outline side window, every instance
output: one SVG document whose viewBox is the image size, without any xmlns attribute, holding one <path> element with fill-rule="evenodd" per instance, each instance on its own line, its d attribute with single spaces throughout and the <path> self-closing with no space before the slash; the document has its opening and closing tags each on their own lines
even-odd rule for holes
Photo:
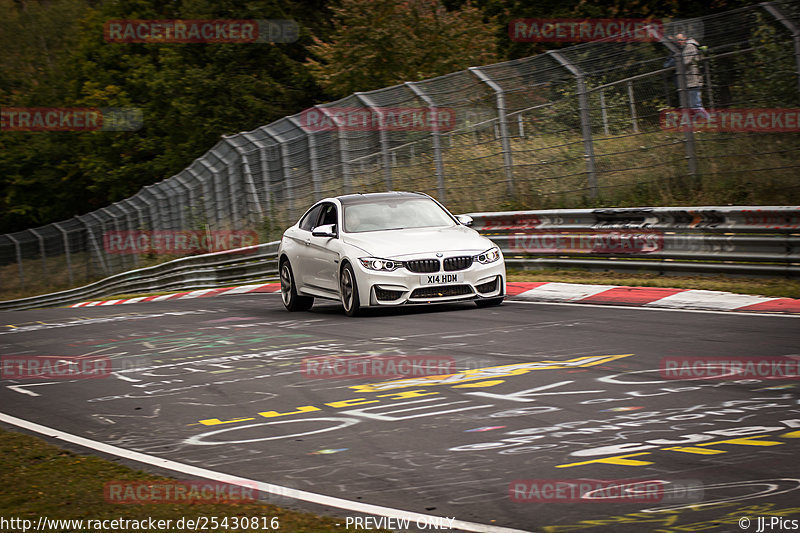
<svg viewBox="0 0 800 533">
<path fill-rule="evenodd" d="M 320 220 L 319 225 L 338 224 L 337 215 L 337 210 L 335 205 L 331 203 L 326 203 L 328 204 L 324 204 L 323 209 L 322 216 Z"/>
<path fill-rule="evenodd" d="M 317 221 L 319 218 L 320 213 L 326 204 L 321 204 L 312 208 L 301 220 L 299 227 L 300 229 L 311 232 L 313 228 L 317 226 Z"/>
</svg>

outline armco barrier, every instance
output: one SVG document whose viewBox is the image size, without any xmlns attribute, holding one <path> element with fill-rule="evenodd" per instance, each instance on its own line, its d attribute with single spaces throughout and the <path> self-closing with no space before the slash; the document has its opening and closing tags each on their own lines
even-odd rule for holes
<svg viewBox="0 0 800 533">
<path fill-rule="evenodd" d="M 731 275 L 800 277 L 800 206 L 778 206 L 774 207 L 688 207 L 555 210 L 484 213 L 472 213 L 473 227 L 496 242 L 504 252 L 507 264 L 514 268 L 583 268 L 603 270 L 635 269 L 651 272 L 678 273 L 722 273 Z M 211 288 L 242 283 L 273 281 L 277 279 L 277 241 L 248 248 L 249 253 L 242 253 L 242 249 L 188 257 L 112 276 L 86 286 L 46 295 L 0 302 L 0 309 L 7 310 L 63 305 L 91 298 L 130 293 Z"/>
<path fill-rule="evenodd" d="M 686 207 L 559 210 L 472 214 L 475 229 L 492 238 L 503 249 L 508 266 L 520 268 L 585 268 L 599 270 L 634 269 L 665 273 L 722 273 L 732 275 L 797 277 L 800 273 L 800 207 L 792 206 L 750 207 Z"/>
<path fill-rule="evenodd" d="M 277 256 L 278 242 L 272 242 L 247 248 L 181 258 L 154 266 L 130 271 L 105 278 L 89 285 L 51 294 L 0 302 L 0 310 L 17 310 L 41 307 L 65 305 L 87 299 L 119 294 L 209 288 L 237 284 L 241 282 L 258 282 L 275 281 L 277 277 Z M 242 253 L 246 249 L 250 253 Z"/>
</svg>

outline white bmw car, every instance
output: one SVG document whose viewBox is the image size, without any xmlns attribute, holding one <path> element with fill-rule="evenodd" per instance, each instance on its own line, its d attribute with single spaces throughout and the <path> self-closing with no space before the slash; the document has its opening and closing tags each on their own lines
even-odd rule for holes
<svg viewBox="0 0 800 533">
<path fill-rule="evenodd" d="M 356 316 L 362 308 L 437 303 L 472 300 L 479 306 L 499 305 L 504 300 L 506 271 L 502 253 L 495 244 L 468 227 L 472 222 L 469 216 L 455 216 L 430 196 L 421 193 L 390 192 L 346 195 L 322 200 L 311 207 L 298 222 L 284 233 L 278 255 L 282 300 L 288 311 L 309 310 L 315 298 L 340 300 L 347 316 Z"/>
</svg>

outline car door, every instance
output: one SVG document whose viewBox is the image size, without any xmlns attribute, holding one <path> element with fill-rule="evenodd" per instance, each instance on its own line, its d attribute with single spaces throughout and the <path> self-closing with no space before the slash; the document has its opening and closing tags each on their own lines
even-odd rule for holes
<svg viewBox="0 0 800 533">
<path fill-rule="evenodd" d="M 309 253 L 312 230 L 317 225 L 323 205 L 319 204 L 310 209 L 301 219 L 297 226 L 286 232 L 285 237 L 292 241 L 285 248 L 291 264 L 297 288 L 302 292 L 309 281 L 313 283 L 310 273 L 311 258 Z"/>
<path fill-rule="evenodd" d="M 341 245 L 341 241 L 338 236 L 339 230 L 339 218 L 337 205 L 331 202 L 321 204 L 322 209 L 316 227 L 334 225 L 336 237 L 310 235 L 306 252 L 307 264 L 303 267 L 308 269 L 306 273 L 306 284 L 325 291 L 338 294 L 339 286 L 338 273 Z"/>
</svg>

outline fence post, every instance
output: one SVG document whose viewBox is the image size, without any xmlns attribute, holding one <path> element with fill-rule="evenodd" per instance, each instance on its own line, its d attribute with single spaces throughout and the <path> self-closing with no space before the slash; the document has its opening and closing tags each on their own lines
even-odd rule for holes
<svg viewBox="0 0 800 533">
<path fill-rule="evenodd" d="M 172 219 L 175 225 L 174 230 L 183 230 L 186 224 L 187 200 L 184 189 L 177 179 L 177 175 L 174 175 L 164 182 L 168 189 L 172 204 L 171 210 L 173 211 L 172 215 Z"/>
<path fill-rule="evenodd" d="M 390 144 L 387 130 L 381 126 L 378 131 L 381 148 L 381 152 L 384 170 L 385 185 L 387 191 L 392 191 L 392 175 L 390 149 Z M 373 111 L 383 117 L 383 113 L 366 94 L 360 92 L 356 92 L 355 97 Z"/>
<path fill-rule="evenodd" d="M 496 93 L 496 107 L 498 115 L 499 131 L 504 162 L 504 168 L 506 179 L 507 193 L 510 199 L 514 196 L 515 189 L 514 182 L 512 153 L 510 143 L 510 138 L 507 121 L 505 95 L 502 87 L 493 80 L 478 67 L 470 67 L 469 71 L 473 74 L 481 81 L 487 84 Z"/>
<path fill-rule="evenodd" d="M 167 218 L 167 225 L 166 229 L 178 230 L 183 228 L 183 201 L 180 193 L 180 189 L 178 189 L 173 176 L 168 179 L 164 180 L 157 185 L 159 191 L 163 193 L 169 215 Z"/>
<path fill-rule="evenodd" d="M 712 110 L 716 107 L 715 104 L 713 93 L 712 81 L 710 71 L 710 59 L 704 58 L 703 62 L 706 81 L 705 82 L 707 95 L 709 106 Z"/>
<path fill-rule="evenodd" d="M 280 156 L 282 172 L 284 179 L 284 188 L 288 205 L 290 220 L 296 220 L 296 211 L 294 199 L 294 189 L 292 185 L 292 181 L 290 161 L 290 155 L 285 141 L 279 134 L 271 132 L 268 125 L 262 129 L 273 141 L 277 143 Z"/>
<path fill-rule="evenodd" d="M 43 280 L 46 280 L 48 275 L 47 270 L 46 251 L 43 237 L 34 229 L 27 230 L 34 235 L 37 239 L 39 243 L 39 247 L 42 263 L 42 276 Z"/>
<path fill-rule="evenodd" d="M 265 194 L 265 210 L 268 216 L 272 216 L 272 192 L 270 180 L 269 165 L 267 154 L 267 150 L 269 147 L 259 140 L 253 138 L 250 133 L 242 133 L 241 135 L 251 143 L 257 147 L 259 164 L 261 171 L 261 182 L 264 188 Z M 256 196 L 256 200 L 258 203 L 258 196 Z"/>
<path fill-rule="evenodd" d="M 683 112 L 689 112 L 688 93 L 686 82 L 686 69 L 682 59 L 682 54 L 677 45 L 662 37 L 661 42 L 670 52 L 675 58 L 675 65 L 677 77 L 680 107 Z M 692 128 L 687 128 L 684 133 L 688 171 L 691 177 L 695 177 L 697 173 L 696 149 L 694 135 Z"/>
<path fill-rule="evenodd" d="M 760 4 L 767 12 L 780 22 L 791 32 L 794 46 L 794 53 L 796 66 L 797 70 L 796 73 L 798 84 L 798 89 L 800 92 L 800 28 L 797 23 L 788 16 L 773 2 L 769 1 Z"/>
<path fill-rule="evenodd" d="M 152 193 L 155 198 L 162 230 L 169 230 L 173 228 L 173 219 L 174 207 L 172 204 L 172 199 L 169 193 L 169 187 L 164 185 L 169 181 L 167 180 L 163 180 L 152 185 Z M 115 228 L 119 228 L 115 220 L 115 222 Z"/>
<path fill-rule="evenodd" d="M 331 123 L 335 125 L 337 134 L 337 138 L 339 146 L 339 152 L 342 169 L 343 185 L 343 194 L 350 194 L 352 181 L 352 172 L 350 166 L 348 150 L 346 137 L 337 122 L 335 117 L 331 117 L 329 111 L 324 107 L 320 105 L 317 105 L 313 107 L 317 109 L 330 119 Z"/>
<path fill-rule="evenodd" d="M 59 223 L 54 223 L 53 226 L 62 234 L 62 238 L 65 252 L 65 261 L 67 266 L 68 276 L 68 280 L 71 287 L 74 282 L 72 266 L 71 261 L 71 256 L 68 236 L 68 232 L 59 225 Z"/>
<path fill-rule="evenodd" d="M 639 133 L 638 120 L 635 103 L 635 99 L 633 87 L 633 83 L 630 79 L 627 83 L 627 87 L 631 117 L 634 133 Z"/>
<path fill-rule="evenodd" d="M 14 235 L 8 234 L 8 238 L 14 243 L 17 260 L 19 276 L 20 280 L 20 286 L 24 289 L 25 284 L 24 273 L 24 269 L 22 261 L 21 249 L 19 241 L 12 236 Z"/>
<path fill-rule="evenodd" d="M 135 208 L 136 212 L 136 216 L 138 224 L 137 223 L 136 229 L 143 229 L 146 227 L 143 210 L 145 208 L 140 204 L 144 203 L 141 199 L 139 199 L 140 203 L 138 206 L 133 203 L 133 199 L 138 197 L 136 195 L 131 198 L 131 205 Z"/>
<path fill-rule="evenodd" d="M 269 168 L 269 161 L 267 155 L 267 150 L 276 148 L 274 144 L 271 146 L 264 146 L 260 147 L 259 155 L 262 168 L 264 187 L 265 185 L 265 196 L 267 211 L 271 213 L 273 202 L 272 204 L 273 197 L 271 179 Z"/>
<path fill-rule="evenodd" d="M 79 217 L 76 215 L 72 218 L 83 226 L 84 231 L 86 234 L 84 246 L 85 250 L 85 273 L 84 280 L 88 280 L 91 279 L 91 269 L 92 271 L 90 242 L 88 228 L 87 224 Z"/>
<path fill-rule="evenodd" d="M 214 156 L 223 163 L 223 168 L 219 170 L 220 174 L 224 171 L 227 177 L 228 197 L 229 201 L 228 204 L 230 209 L 228 210 L 229 218 L 228 225 L 230 230 L 239 224 L 239 218 L 238 201 L 239 193 L 238 181 L 234 179 L 233 172 L 234 167 L 233 162 L 228 159 L 224 154 L 212 151 Z M 227 139 L 222 140 L 227 143 Z"/>
<path fill-rule="evenodd" d="M 207 224 L 211 217 L 209 209 L 211 200 L 209 188 L 207 184 L 191 166 L 187 167 L 186 171 L 195 181 L 199 183 L 201 191 L 201 197 L 202 201 L 201 208 L 203 214 L 204 222 Z"/>
<path fill-rule="evenodd" d="M 591 199 L 596 199 L 598 194 L 598 188 L 590 118 L 589 111 L 588 93 L 586 87 L 583 72 L 559 53 L 554 51 L 547 51 L 551 56 L 574 76 L 576 81 L 576 88 L 579 104 L 580 117 L 584 147 L 584 153 L 586 160 L 588 181 L 588 185 Z"/>
<path fill-rule="evenodd" d="M 119 209 L 124 213 L 127 227 L 129 231 L 133 229 L 134 225 L 132 221 L 131 211 L 123 208 L 123 204 L 127 204 L 138 213 L 138 211 L 129 198 L 117 203 Z M 135 267 L 139 265 L 139 254 L 132 254 L 132 262 Z"/>
<path fill-rule="evenodd" d="M 321 185 L 322 178 L 320 172 L 316 140 L 316 132 L 310 131 L 306 131 L 307 128 L 303 125 L 302 121 L 298 120 L 295 116 L 288 117 L 288 120 L 305 134 L 309 149 L 309 166 L 312 177 L 312 182 L 314 193 L 314 202 L 322 200 Z"/>
<path fill-rule="evenodd" d="M 172 221 L 169 215 L 170 211 L 172 211 L 170 204 L 170 197 L 164 189 L 163 185 L 166 181 L 162 181 L 153 185 L 153 194 L 157 202 L 156 204 L 159 212 L 159 218 L 161 222 L 161 228 L 164 230 L 168 230 L 172 228 Z M 163 205 L 165 209 L 161 209 Z"/>
<path fill-rule="evenodd" d="M 206 198 L 206 205 L 210 207 L 213 213 L 214 229 L 221 229 L 221 220 L 219 207 L 219 203 L 222 195 L 219 189 L 219 184 L 218 173 L 215 168 L 205 161 L 205 160 L 201 158 L 196 161 L 209 172 L 210 176 L 205 182 L 209 194 Z M 207 225 L 212 222 L 212 217 L 208 217 L 207 221 Z"/>
<path fill-rule="evenodd" d="M 240 158 L 242 163 L 242 171 L 243 179 L 247 192 L 246 196 L 251 197 L 255 200 L 255 210 L 258 218 L 257 223 L 264 217 L 263 211 L 259 202 L 249 164 L 244 149 L 229 141 L 228 137 L 223 136 L 223 140 L 230 145 Z M 249 207 L 249 201 L 247 204 L 248 218 L 252 211 Z"/>
<path fill-rule="evenodd" d="M 96 237 L 88 223 L 79 218 L 79 220 L 85 224 L 87 231 L 90 244 L 94 246 L 96 252 L 102 269 L 105 275 L 109 276 L 109 269 L 107 264 L 102 249 L 98 246 Z M 102 221 L 94 212 L 91 212 L 86 215 L 93 218 L 99 225 L 101 229 L 104 229 L 104 225 Z"/>
<path fill-rule="evenodd" d="M 600 89 L 600 97 L 601 113 L 604 131 L 604 133 L 607 137 L 610 134 L 607 114 L 607 110 L 605 100 L 605 89 Z"/>
<path fill-rule="evenodd" d="M 116 254 L 112 255 L 106 247 L 107 242 L 106 235 L 105 224 L 103 224 L 103 248 L 108 256 L 107 263 L 109 266 L 112 273 L 120 272 L 125 270 L 125 261 L 124 254 Z M 109 222 L 115 230 L 119 231 L 119 219 L 110 210 L 110 206 L 101 208 L 98 211 L 102 212 L 107 218 Z"/>
<path fill-rule="evenodd" d="M 182 206 L 184 211 L 181 215 L 182 225 L 182 229 L 187 229 L 191 228 L 192 222 L 191 218 L 187 218 L 187 212 L 191 214 L 191 209 L 195 202 L 193 198 L 193 192 L 191 186 L 187 184 L 183 177 L 179 174 L 174 176 L 175 181 L 184 189 L 187 199 Z"/>
<path fill-rule="evenodd" d="M 105 213 L 106 212 L 113 221 L 113 225 L 116 231 L 122 231 L 121 227 L 127 227 L 127 220 L 126 211 L 120 207 L 120 202 L 116 202 L 107 208 L 103 208 Z M 121 270 L 127 269 L 132 260 L 128 254 L 120 254 L 119 261 Z M 114 206 L 124 215 L 121 217 L 116 213 L 110 211 Z"/>
<path fill-rule="evenodd" d="M 437 179 L 437 198 L 443 205 L 446 201 L 446 193 L 444 177 L 444 169 L 440 133 L 436 127 L 431 133 L 435 167 L 435 171 Z M 416 82 L 406 82 L 405 85 L 418 97 L 429 106 L 430 110 L 437 114 L 437 106 L 431 97 L 426 94 L 419 86 Z M 412 153 L 412 165 L 415 158 L 412 143 L 411 148 Z"/>
<path fill-rule="evenodd" d="M 152 191 L 151 192 L 152 185 L 143 187 L 142 192 L 142 199 L 147 207 L 150 223 L 150 230 L 153 231 L 161 227 L 161 216 L 158 207 L 158 199 Z M 146 198 L 145 194 L 150 195 Z"/>
</svg>

